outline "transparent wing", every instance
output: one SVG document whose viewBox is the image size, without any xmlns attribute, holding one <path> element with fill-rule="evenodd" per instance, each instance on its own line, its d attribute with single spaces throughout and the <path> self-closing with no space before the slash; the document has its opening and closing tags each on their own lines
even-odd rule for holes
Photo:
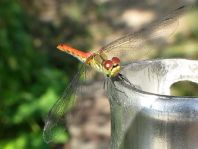
<svg viewBox="0 0 198 149">
<path fill-rule="evenodd" d="M 47 118 L 45 122 L 44 130 L 43 131 L 43 135 L 44 141 L 48 143 L 56 139 L 57 137 L 56 135 L 59 130 L 59 128 L 64 127 L 62 128 L 66 127 L 64 126 L 66 119 L 66 115 L 76 103 L 76 99 L 74 96 L 72 99 L 72 95 L 74 95 L 77 89 L 78 83 L 85 67 L 84 63 L 79 70 L 65 90 L 62 96 L 58 99 L 49 112 Z"/>
<path fill-rule="evenodd" d="M 130 60 L 141 59 L 145 57 L 149 52 L 152 49 L 158 45 L 164 38 L 169 36 L 175 31 L 178 24 L 178 17 L 184 12 L 187 7 L 188 6 L 181 6 L 176 9 L 164 17 L 160 20 L 135 33 L 131 33 L 114 41 L 107 45 L 102 48 L 99 52 L 103 51 L 109 58 L 114 57 L 119 57 L 126 56 L 126 55 L 130 57 Z M 122 59 L 120 60 L 123 61 Z"/>
</svg>

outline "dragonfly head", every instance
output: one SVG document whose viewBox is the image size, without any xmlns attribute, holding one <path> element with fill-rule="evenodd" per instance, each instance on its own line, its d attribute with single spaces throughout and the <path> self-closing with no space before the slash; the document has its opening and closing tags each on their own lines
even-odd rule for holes
<svg viewBox="0 0 198 149">
<path fill-rule="evenodd" d="M 120 71 L 120 59 L 116 57 L 114 57 L 110 60 L 105 60 L 103 64 L 105 71 L 105 72 L 108 77 L 113 77 L 117 75 Z"/>
</svg>

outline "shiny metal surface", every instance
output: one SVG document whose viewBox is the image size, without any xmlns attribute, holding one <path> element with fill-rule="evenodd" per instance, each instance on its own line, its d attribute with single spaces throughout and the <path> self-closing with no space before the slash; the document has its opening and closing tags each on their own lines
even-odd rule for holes
<svg viewBox="0 0 198 149">
<path fill-rule="evenodd" d="M 112 120 L 112 137 L 111 148 L 114 149 L 198 149 L 198 98 L 194 97 L 182 97 L 170 96 L 170 86 L 177 81 L 186 80 L 192 81 L 198 83 L 198 61 L 179 59 L 167 59 L 163 60 L 158 60 L 137 62 L 124 67 L 122 74 L 134 85 L 130 85 L 123 81 L 119 80 L 108 80 L 111 82 L 108 86 L 108 95 L 110 100 Z"/>
</svg>

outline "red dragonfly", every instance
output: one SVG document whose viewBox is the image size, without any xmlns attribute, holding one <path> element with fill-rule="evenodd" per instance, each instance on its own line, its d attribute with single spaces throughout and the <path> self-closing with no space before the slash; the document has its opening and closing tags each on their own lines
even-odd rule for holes
<svg viewBox="0 0 198 149">
<path fill-rule="evenodd" d="M 141 58 L 145 57 L 148 53 L 152 50 L 150 45 L 154 44 L 160 40 L 172 34 L 175 30 L 178 24 L 178 18 L 185 10 L 186 6 L 181 6 L 176 9 L 170 13 L 165 17 L 149 26 L 135 33 L 131 33 L 120 38 L 116 40 L 101 48 L 100 50 L 88 52 L 83 52 L 69 46 L 65 44 L 61 44 L 57 46 L 58 49 L 71 55 L 75 57 L 80 60 L 83 64 L 78 73 L 74 77 L 73 79 L 67 87 L 62 96 L 53 106 L 49 112 L 47 118 L 45 122 L 45 126 L 43 132 L 44 139 L 47 143 L 54 140 L 55 130 L 60 124 L 65 122 L 64 117 L 68 113 L 69 109 L 75 105 L 75 101 L 70 98 L 75 93 L 76 87 L 85 65 L 88 65 L 94 69 L 104 74 L 108 77 L 120 77 L 124 76 L 120 72 L 121 68 L 121 64 L 124 60 L 120 56 L 120 52 L 124 55 L 129 55 L 132 61 L 137 58 L 137 54 Z"/>
</svg>

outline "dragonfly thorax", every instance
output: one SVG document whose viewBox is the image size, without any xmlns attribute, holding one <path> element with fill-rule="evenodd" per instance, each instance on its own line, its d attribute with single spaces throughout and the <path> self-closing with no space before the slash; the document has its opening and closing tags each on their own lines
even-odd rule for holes
<svg viewBox="0 0 198 149">
<path fill-rule="evenodd" d="M 87 64 L 92 67 L 98 71 L 103 73 L 109 77 L 112 77 L 117 75 L 120 71 L 120 59 L 116 57 L 111 58 L 113 59 L 108 59 L 106 55 L 103 53 L 99 53 L 101 54 L 94 54 L 91 56 L 90 57 L 86 62 L 86 64 Z"/>
</svg>

